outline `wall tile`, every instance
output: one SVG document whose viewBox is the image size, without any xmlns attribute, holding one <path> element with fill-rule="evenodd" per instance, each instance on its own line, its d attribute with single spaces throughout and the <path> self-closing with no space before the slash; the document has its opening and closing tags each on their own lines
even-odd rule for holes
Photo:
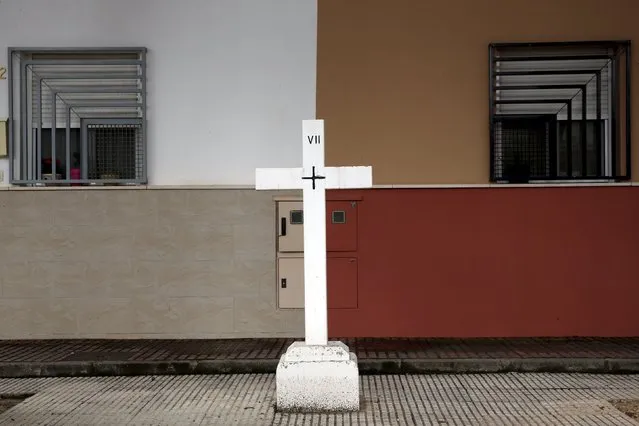
<svg viewBox="0 0 639 426">
<path fill-rule="evenodd" d="M 39 265 L 50 280 L 53 287 L 53 292 L 52 297 L 57 298 L 75 298 L 86 297 L 93 294 L 93 290 L 90 286 L 87 279 L 88 277 L 89 264 L 85 262 L 75 262 L 71 261 L 63 262 L 58 261 L 56 262 L 42 262 Z"/>
<path fill-rule="evenodd" d="M 137 326 L 134 324 L 135 314 L 135 307 L 130 298 L 86 298 L 80 300 L 80 304 L 78 318 L 78 329 L 81 334 L 88 333 L 106 333 L 104 334 L 123 332 L 129 332 Z"/>
<path fill-rule="evenodd" d="M 76 245 L 72 237 L 73 227 L 65 227 L 41 225 L 30 226 L 10 227 L 3 231 L 3 239 L 0 243 L 1 248 L 0 253 L 5 261 L 22 260 L 45 261 L 53 261 L 70 259 L 73 256 Z"/>
<path fill-rule="evenodd" d="M 303 336 L 304 330 L 304 315 L 302 310 L 283 310 L 277 311 L 269 304 L 257 297 L 244 297 L 240 296 L 235 298 L 235 325 L 234 330 L 242 332 L 287 332 L 296 335 Z"/>
<path fill-rule="evenodd" d="M 86 337 L 214 337 L 289 336 L 303 330 L 303 315 L 294 311 L 277 312 L 275 302 L 275 204 L 270 191 L 236 190 L 168 190 L 0 191 L 0 297 L 0 336 L 26 337 L 30 336 L 49 337 L 69 336 Z"/>
<path fill-rule="evenodd" d="M 233 331 L 233 317 L 234 311 L 233 298 L 227 297 L 220 298 L 204 297 L 184 297 L 180 298 L 169 298 L 166 303 L 167 305 L 167 310 L 159 324 L 163 332 L 170 333 L 200 334 L 205 333 L 229 333 Z"/>
<path fill-rule="evenodd" d="M 0 194 L 0 205 L 2 209 L 2 215 L 0 215 L 0 226 L 5 227 L 10 226 L 25 227 L 47 225 L 53 224 L 53 215 L 49 203 L 40 203 L 40 199 L 33 191 L 2 191 Z"/>
<path fill-rule="evenodd" d="M 176 224 L 173 234 L 173 243 L 177 244 L 181 249 L 181 254 L 184 259 L 202 261 L 219 260 L 223 259 L 232 260 L 235 254 L 233 232 L 232 226 L 228 225 L 218 225 L 210 223 L 198 223 L 188 222 L 184 223 Z"/>
<path fill-rule="evenodd" d="M 192 215 L 202 215 L 210 218 L 218 224 L 232 224 L 238 221 L 238 218 L 244 215 L 247 207 L 250 203 L 240 205 L 239 194 L 242 191 L 232 190 L 221 190 L 219 191 L 185 191 L 187 198 L 186 205 L 184 209 L 185 212 Z"/>
<path fill-rule="evenodd" d="M 209 297 L 230 296 L 235 292 L 233 261 L 224 259 L 220 261 L 161 262 L 154 266 L 157 276 L 158 294 L 165 297 Z"/>
<path fill-rule="evenodd" d="M 275 258 L 275 225 L 273 220 L 268 223 L 263 223 L 239 224 L 233 226 L 233 242 L 236 254 L 242 258 L 260 260 Z"/>
<path fill-rule="evenodd" d="M 27 339 L 36 336 L 46 336 L 53 337 L 60 334 L 77 335 L 78 325 L 77 304 L 75 299 L 55 299 L 42 298 L 38 299 L 0 299 L 0 339 Z"/>
<path fill-rule="evenodd" d="M 53 294 L 53 283 L 52 278 L 47 272 L 46 265 L 41 262 L 24 261 L 16 262 L 6 263 L 0 267 L 2 288 L 2 298 L 18 299 L 35 298 L 50 298 Z"/>
<path fill-rule="evenodd" d="M 90 262 L 86 280 L 86 287 L 94 292 L 90 294 L 94 297 L 110 297 L 115 298 L 143 296 L 155 293 L 157 280 L 154 271 L 154 266 L 151 262 L 147 262 L 132 260 L 105 260 L 103 261 L 95 260 Z"/>
<path fill-rule="evenodd" d="M 235 295 L 241 295 L 257 297 L 262 301 L 270 305 L 274 310 L 276 307 L 276 298 L 275 300 L 277 282 L 275 258 L 258 260 L 254 259 L 247 259 L 238 255 L 235 260 L 235 276 L 239 278 L 234 287 L 238 289 L 243 287 L 251 291 L 241 292 L 236 290 Z"/>
<path fill-rule="evenodd" d="M 124 224 L 129 227 L 135 227 L 139 225 L 144 225 L 154 220 L 157 214 L 157 198 L 152 196 L 150 191 L 120 191 L 118 190 L 109 195 L 109 201 L 105 206 L 105 224 L 112 226 L 121 226 Z"/>
<path fill-rule="evenodd" d="M 50 191 L 37 196 L 38 204 L 43 206 L 47 202 L 48 209 L 52 212 L 54 225 L 61 226 L 100 226 L 105 225 L 107 218 L 107 200 L 100 192 L 94 191 Z"/>
<path fill-rule="evenodd" d="M 152 261 L 165 261 L 179 259 L 184 248 L 179 246 L 175 238 L 176 233 L 175 228 L 177 224 L 171 225 L 142 225 L 130 230 L 133 236 L 132 251 L 131 255 L 133 259 Z"/>
</svg>

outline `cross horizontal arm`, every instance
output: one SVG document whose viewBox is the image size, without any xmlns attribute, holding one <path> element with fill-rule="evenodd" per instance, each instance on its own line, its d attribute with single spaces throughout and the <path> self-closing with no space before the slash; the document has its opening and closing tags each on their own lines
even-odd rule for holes
<svg viewBox="0 0 639 426">
<path fill-rule="evenodd" d="M 302 177 L 302 168 L 256 168 L 256 190 L 275 190 L 298 189 L 302 189 L 303 182 Z"/>
<path fill-rule="evenodd" d="M 354 166 L 352 167 L 325 167 L 326 181 L 326 188 L 329 189 L 372 188 L 372 166 Z"/>
</svg>

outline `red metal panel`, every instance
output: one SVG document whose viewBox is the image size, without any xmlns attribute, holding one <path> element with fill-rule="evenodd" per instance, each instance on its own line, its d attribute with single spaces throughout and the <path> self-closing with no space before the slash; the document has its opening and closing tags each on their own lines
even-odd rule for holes
<svg viewBox="0 0 639 426">
<path fill-rule="evenodd" d="M 330 309 L 329 314 L 329 334 L 333 337 L 450 337 L 577 336 L 639 336 L 639 267 L 639 187 L 529 187 L 523 188 L 382 189 L 341 192 L 341 196 L 362 197 L 358 204 L 358 296 L 357 309 Z M 340 283 L 335 268 L 331 280 Z"/>
<path fill-rule="evenodd" d="M 327 259 L 327 289 L 328 307 L 331 309 L 352 309 L 357 308 L 357 279 L 358 275 L 357 266 L 357 259 L 354 257 L 331 257 Z"/>
</svg>

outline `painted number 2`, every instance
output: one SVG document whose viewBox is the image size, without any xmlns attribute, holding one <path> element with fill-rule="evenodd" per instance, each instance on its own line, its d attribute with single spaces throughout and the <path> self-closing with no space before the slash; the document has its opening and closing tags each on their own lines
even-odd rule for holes
<svg viewBox="0 0 639 426">
<path fill-rule="evenodd" d="M 6 80 L 6 75 L 7 71 L 6 67 L 4 67 L 0 66 L 0 80 Z"/>
</svg>

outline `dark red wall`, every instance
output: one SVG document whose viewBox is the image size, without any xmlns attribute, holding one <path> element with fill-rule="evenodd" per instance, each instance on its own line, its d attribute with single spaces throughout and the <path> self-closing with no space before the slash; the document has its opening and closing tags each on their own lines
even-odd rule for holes
<svg viewBox="0 0 639 426">
<path fill-rule="evenodd" d="M 334 337 L 501 337 L 524 336 L 639 336 L 639 187 L 584 187 L 538 188 L 391 189 L 330 192 L 329 199 L 358 199 L 357 290 L 357 309 L 329 309 L 329 334 Z"/>
</svg>

